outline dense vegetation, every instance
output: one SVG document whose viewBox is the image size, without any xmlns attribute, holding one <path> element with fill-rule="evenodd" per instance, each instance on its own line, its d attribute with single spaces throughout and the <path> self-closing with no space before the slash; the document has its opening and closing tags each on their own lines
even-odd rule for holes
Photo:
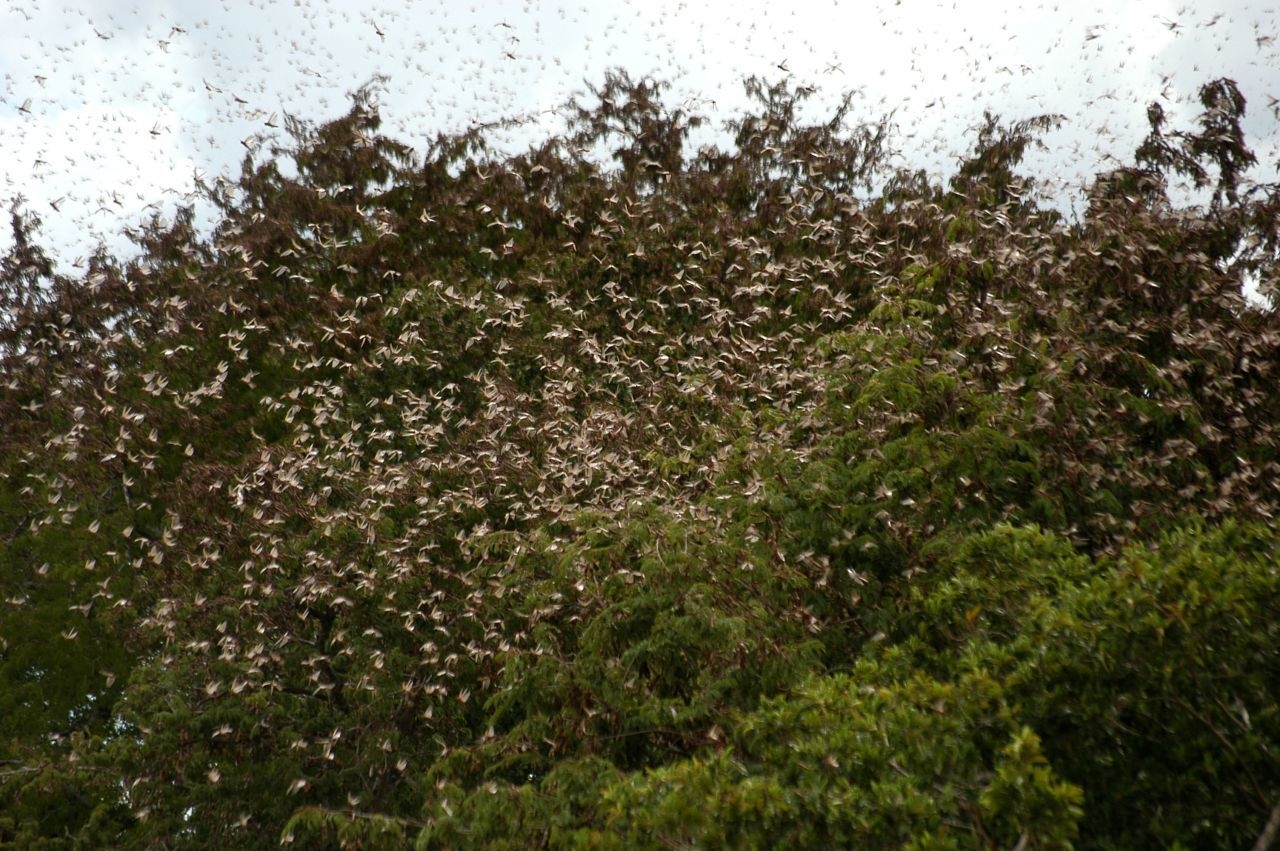
<svg viewBox="0 0 1280 851">
<path fill-rule="evenodd" d="M 1157 106 L 1133 162 L 1096 178 L 1079 221 L 1066 221 L 1017 167 L 1057 116 L 985 123 L 947 181 L 893 167 L 889 125 L 803 117 L 809 89 L 747 81 L 755 108 L 727 124 L 728 147 L 688 148 L 702 117 L 663 104 L 661 86 L 618 73 L 575 104 L 565 132 L 518 156 L 495 153 L 481 130 L 437 138 L 422 152 L 382 135 L 371 92 L 357 92 L 349 114 L 321 126 L 291 121 L 288 145 L 245 160 L 240 178 L 204 187 L 220 214 L 211 234 L 198 234 L 191 209 L 137 227 L 135 260 L 96 255 L 70 278 L 39 248 L 36 218 L 16 208 L 0 280 L 0 844 L 23 848 L 498 847 L 1266 848 L 1280 819 L 1280 316 L 1276 308 L 1280 186 L 1251 179 L 1255 163 L 1239 128 L 1246 103 L 1231 80 L 1205 84 L 1199 122 L 1172 130 Z"/>
</svg>

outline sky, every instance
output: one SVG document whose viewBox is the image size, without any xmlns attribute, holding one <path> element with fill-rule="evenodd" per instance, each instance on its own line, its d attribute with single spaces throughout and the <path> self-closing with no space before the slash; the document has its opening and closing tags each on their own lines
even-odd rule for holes
<svg viewBox="0 0 1280 851">
<path fill-rule="evenodd" d="M 345 113 L 351 92 L 379 75 L 383 132 L 423 150 L 435 134 L 521 115 L 527 121 L 497 141 L 516 151 L 558 128 L 557 108 L 615 67 L 670 83 L 665 102 L 708 116 L 715 128 L 745 107 L 742 80 L 750 75 L 817 87 L 809 115 L 821 120 L 846 92 L 854 92 L 852 119 L 873 121 L 892 113 L 899 164 L 946 174 L 969 144 L 985 109 L 1011 121 L 1048 113 L 1065 115 L 1063 127 L 1042 137 L 1047 148 L 1028 157 L 1025 172 L 1053 178 L 1047 188 L 1066 213 L 1092 175 L 1128 158 L 1146 131 L 1147 104 L 1161 102 L 1173 127 L 1188 126 L 1200 109 L 1195 97 L 1201 84 L 1220 77 L 1236 79 L 1250 106 L 1245 131 L 1260 160 L 1254 178 L 1280 181 L 1280 12 L 1272 2 L 1077 2 L 884 0 L 880 2 L 741 0 L 596 0 L 592 2 L 449 0 L 194 2 L 7 0 L 0 17 L 0 198 L 6 209 L 17 199 L 42 219 L 41 239 L 66 269 L 101 243 L 127 254 L 122 227 L 189 201 L 195 176 L 236 175 L 248 145 L 283 137 L 284 114 L 319 123 Z M 0 248 L 11 243 L 5 226 Z"/>
</svg>

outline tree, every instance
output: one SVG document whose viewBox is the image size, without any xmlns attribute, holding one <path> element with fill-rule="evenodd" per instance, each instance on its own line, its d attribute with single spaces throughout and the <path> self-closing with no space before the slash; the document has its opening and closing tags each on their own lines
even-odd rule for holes
<svg viewBox="0 0 1280 851">
<path fill-rule="evenodd" d="M 1244 298 L 1245 283 L 1275 280 L 1276 186 L 1252 182 L 1238 87 L 1226 79 L 1207 84 L 1197 128 L 1171 131 L 1159 111 L 1134 161 L 1093 182 L 1084 220 L 1068 223 L 1018 170 L 1024 152 L 1059 118 L 987 119 L 950 179 L 890 169 L 889 119 L 853 124 L 849 97 L 823 120 L 802 116 L 811 88 L 746 80 L 751 108 L 725 123 L 733 142 L 690 151 L 690 132 L 706 118 L 662 103 L 663 85 L 618 71 L 570 106 L 566 129 L 520 154 L 496 154 L 481 128 L 435 139 L 421 155 L 381 133 L 375 84 L 355 92 L 349 113 L 321 126 L 290 118 L 288 143 L 245 159 L 238 180 L 205 187 L 221 218 L 202 236 L 189 209 L 133 228 L 137 259 L 95 255 L 78 279 L 56 275 L 31 218 L 14 211 L 15 244 L 1 264 L 0 526 L 5 615 L 0 620 L 0 842 L 23 847 L 403 847 L 655 846 L 1238 847 L 1263 833 L 1276 787 L 1275 515 L 1280 505 L 1275 378 L 1280 352 L 1276 307 Z M 1214 193 L 1201 207 L 1169 190 L 1178 174 Z"/>
</svg>

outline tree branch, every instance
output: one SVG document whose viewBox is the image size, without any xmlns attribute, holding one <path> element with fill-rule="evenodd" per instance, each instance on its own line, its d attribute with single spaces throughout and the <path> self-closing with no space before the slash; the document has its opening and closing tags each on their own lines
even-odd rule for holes
<svg viewBox="0 0 1280 851">
<path fill-rule="evenodd" d="M 1259 836 L 1253 847 L 1252 851 L 1268 851 L 1280 829 L 1280 801 L 1272 809 L 1268 820 L 1262 832 Z"/>
</svg>

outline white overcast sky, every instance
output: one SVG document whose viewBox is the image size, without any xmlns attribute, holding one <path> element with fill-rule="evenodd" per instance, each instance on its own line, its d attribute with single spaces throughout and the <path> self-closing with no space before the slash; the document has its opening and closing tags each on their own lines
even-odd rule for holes
<svg viewBox="0 0 1280 851">
<path fill-rule="evenodd" d="M 1280 16 L 1272 2 L 1033 2 L 890 0 L 871 2 L 750 0 L 586 2 L 488 2 L 484 0 L 221 2 L 15 1 L 0 11 L 0 202 L 19 196 L 44 220 L 43 240 L 66 265 L 101 241 L 120 249 L 119 228 L 146 215 L 149 204 L 169 211 L 191 187 L 193 174 L 237 173 L 246 136 L 273 132 L 266 122 L 287 112 L 314 122 L 339 116 L 348 108 L 347 93 L 379 74 L 389 77 L 380 99 L 386 132 L 412 145 L 471 123 L 549 111 L 615 66 L 670 82 L 668 104 L 690 103 L 717 123 L 743 107 L 742 78 L 752 75 L 818 86 L 813 117 L 845 91 L 857 91 L 855 117 L 873 120 L 893 109 L 904 164 L 946 169 L 986 108 L 1011 121 L 1053 111 L 1069 119 L 1026 168 L 1057 178 L 1061 200 L 1107 164 L 1107 154 L 1127 159 L 1145 131 L 1146 105 L 1159 98 L 1176 128 L 1195 117 L 1197 87 L 1218 76 L 1236 79 L 1249 101 L 1248 133 L 1259 156 L 1258 180 L 1279 179 Z M 5 221 L 0 247 L 10 244 Z"/>
</svg>

